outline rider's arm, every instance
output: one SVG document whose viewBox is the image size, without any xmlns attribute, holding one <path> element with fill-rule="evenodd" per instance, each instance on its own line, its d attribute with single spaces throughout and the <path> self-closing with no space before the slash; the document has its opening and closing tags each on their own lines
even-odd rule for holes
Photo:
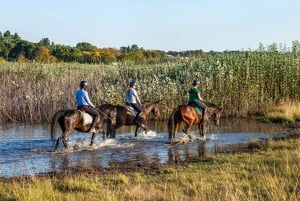
<svg viewBox="0 0 300 201">
<path fill-rule="evenodd" d="M 88 104 L 92 107 L 95 108 L 95 107 L 91 101 L 90 100 L 89 96 L 87 92 L 85 92 L 85 99 Z"/>
<path fill-rule="evenodd" d="M 201 93 L 197 93 L 198 99 L 202 101 L 203 101 L 203 99 L 200 94 Z"/>
<path fill-rule="evenodd" d="M 134 90 L 133 96 L 134 95 L 138 104 L 141 105 L 141 102 L 138 95 L 136 91 Z"/>
<path fill-rule="evenodd" d="M 135 96 L 138 104 L 141 105 L 141 102 L 137 94 Z"/>
</svg>

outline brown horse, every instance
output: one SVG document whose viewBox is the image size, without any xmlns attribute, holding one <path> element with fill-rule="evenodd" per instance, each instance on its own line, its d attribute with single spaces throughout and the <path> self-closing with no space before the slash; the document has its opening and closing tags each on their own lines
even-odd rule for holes
<svg viewBox="0 0 300 201">
<path fill-rule="evenodd" d="M 202 122 L 202 115 L 199 115 L 196 111 L 194 107 L 189 105 L 181 105 L 172 111 L 168 121 L 169 140 L 173 143 L 176 134 L 182 121 L 186 124 L 183 130 L 184 133 L 188 134 L 188 130 L 192 127 L 190 126 L 197 124 L 199 129 L 200 137 L 205 140 L 205 127 L 207 122 Z M 216 126 L 218 126 L 220 117 L 223 110 L 223 109 L 219 107 L 212 103 L 206 103 L 207 107 L 208 106 L 206 114 L 207 119 L 212 119 L 215 123 Z"/>
<path fill-rule="evenodd" d="M 55 147 L 55 152 L 62 141 L 66 149 L 67 147 L 67 139 L 68 135 L 72 133 L 75 129 L 76 130 L 80 132 L 88 133 L 92 123 L 92 116 L 85 112 L 75 109 L 70 109 L 66 110 L 61 110 L 55 113 L 52 119 L 51 128 L 51 136 L 52 140 L 54 140 L 56 129 L 57 124 L 59 124 L 61 129 L 63 133 L 62 134 L 57 140 Z M 101 111 L 98 109 L 100 115 L 95 127 L 96 131 L 95 133 L 92 133 L 92 136 L 90 145 L 93 145 L 94 139 L 97 133 L 102 132 L 103 132 L 103 136 L 105 139 L 105 133 L 102 128 L 105 122 L 106 123 L 108 128 L 109 126 L 110 128 L 111 124 L 115 124 L 116 110 L 111 110 L 109 113 L 105 114 Z"/>
<path fill-rule="evenodd" d="M 116 109 L 116 123 L 110 127 L 112 128 L 106 132 L 112 137 L 110 138 L 115 138 L 115 130 L 125 125 L 128 126 L 132 126 L 134 125 L 135 113 L 131 107 L 118 105 L 106 104 L 104 104 L 98 107 L 98 108 L 106 114 L 115 109 Z M 140 125 L 136 125 L 135 136 L 136 138 L 137 136 L 137 132 L 140 127 L 144 129 L 147 134 L 147 117 L 149 113 L 153 114 L 155 117 L 159 117 L 160 113 L 158 105 L 159 101 L 155 101 L 153 102 L 145 103 L 141 105 L 142 111 L 140 115 L 141 120 L 141 124 Z"/>
</svg>

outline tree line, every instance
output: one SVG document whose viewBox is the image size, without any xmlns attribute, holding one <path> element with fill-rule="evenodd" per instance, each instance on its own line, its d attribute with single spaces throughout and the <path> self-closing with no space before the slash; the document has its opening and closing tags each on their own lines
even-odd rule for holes
<svg viewBox="0 0 300 201">
<path fill-rule="evenodd" d="M 168 60 L 175 60 L 179 58 L 205 56 L 205 53 L 201 50 L 177 52 L 175 51 L 171 51 L 167 52 L 159 50 L 146 50 L 135 44 L 126 47 L 120 47 L 119 49 L 113 48 L 99 48 L 88 42 L 78 42 L 75 47 L 68 46 L 66 45 L 56 44 L 48 39 L 50 38 L 42 38 L 38 43 L 31 42 L 23 39 L 16 33 L 12 34 L 9 30 L 4 33 L 0 32 L 0 62 L 11 61 L 23 63 L 32 62 L 50 63 L 61 62 L 72 62 L 96 64 L 97 63 L 109 64 L 116 63 L 135 64 L 156 63 Z"/>
</svg>

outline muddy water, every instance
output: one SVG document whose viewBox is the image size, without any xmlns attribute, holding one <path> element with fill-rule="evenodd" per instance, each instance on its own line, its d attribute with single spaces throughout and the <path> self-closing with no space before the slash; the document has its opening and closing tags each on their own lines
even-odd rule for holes
<svg viewBox="0 0 300 201">
<path fill-rule="evenodd" d="M 233 120 L 222 120 L 220 127 L 209 126 L 207 133 L 208 139 L 204 142 L 196 142 L 184 144 L 171 145 L 167 144 L 168 138 L 166 122 L 150 122 L 148 126 L 150 131 L 146 134 L 141 131 L 136 139 L 133 137 L 134 127 L 124 127 L 118 130 L 116 139 L 111 139 L 103 141 L 101 135 L 97 136 L 94 147 L 89 146 L 91 134 L 86 134 L 75 132 L 68 138 L 69 149 L 64 151 L 62 145 L 57 153 L 53 153 L 53 144 L 49 137 L 50 125 L 22 125 L 16 124 L 0 125 L 0 177 L 6 178 L 16 176 L 44 174 L 55 172 L 75 171 L 92 167 L 104 170 L 112 167 L 131 168 L 136 168 L 148 166 L 155 164 L 165 165 L 200 160 L 207 156 L 220 152 L 232 150 L 233 145 L 237 149 L 249 142 L 255 140 L 261 140 L 272 137 L 281 133 L 280 129 L 272 126 L 254 121 L 248 120 L 237 121 Z M 193 126 L 192 131 L 192 137 L 199 137 L 197 128 Z M 176 137 L 181 138 L 187 137 L 183 133 L 179 133 Z"/>
</svg>

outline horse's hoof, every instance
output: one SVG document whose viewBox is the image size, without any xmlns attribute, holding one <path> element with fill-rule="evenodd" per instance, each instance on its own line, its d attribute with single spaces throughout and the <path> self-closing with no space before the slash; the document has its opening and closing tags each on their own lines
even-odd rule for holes
<svg viewBox="0 0 300 201">
<path fill-rule="evenodd" d="M 199 140 L 202 141 L 206 141 L 206 137 L 200 137 Z"/>
</svg>

